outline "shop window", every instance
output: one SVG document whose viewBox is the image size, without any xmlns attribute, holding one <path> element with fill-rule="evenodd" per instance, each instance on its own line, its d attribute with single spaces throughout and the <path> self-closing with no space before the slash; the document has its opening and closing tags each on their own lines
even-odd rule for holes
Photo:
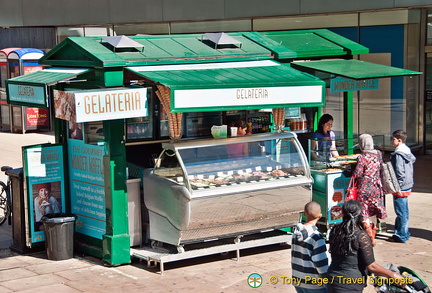
<svg viewBox="0 0 432 293">
<path fill-rule="evenodd" d="M 427 13 L 427 41 L 426 39 L 427 45 L 432 45 L 432 10 L 428 10 Z"/>
<path fill-rule="evenodd" d="M 4 65 L 0 65 L 0 88 L 5 88 L 5 82 L 7 78 L 7 67 L 5 63 Z"/>
<path fill-rule="evenodd" d="M 426 149 L 429 153 L 432 149 L 432 53 L 428 53 L 426 60 L 425 85 L 426 89 L 425 100 L 426 98 L 425 107 L 425 130 L 426 128 L 425 143 Z"/>
<path fill-rule="evenodd" d="M 12 62 L 14 63 L 9 63 L 9 71 L 10 75 L 9 73 L 10 78 L 12 78 L 16 77 L 20 75 L 20 67 L 18 62 Z"/>
<path fill-rule="evenodd" d="M 170 28 L 168 23 L 147 23 L 143 24 L 132 24 L 120 25 L 114 24 L 114 30 L 113 28 L 114 34 L 112 35 L 129 35 L 152 34 L 169 34 L 170 32 Z"/>
<path fill-rule="evenodd" d="M 169 24 L 158 24 L 158 31 L 154 32 L 155 31 L 154 27 L 157 24 L 151 24 L 154 26 L 152 27 L 148 28 L 148 24 L 138 33 L 147 33 L 151 34 L 158 33 L 163 33 L 167 34 L 170 33 L 174 34 L 179 33 L 190 33 L 211 32 L 220 31 L 229 32 L 250 31 L 252 30 L 251 21 L 248 19 L 242 19 L 228 20 L 223 20 L 210 21 L 178 22 L 173 22 Z M 164 25 L 169 26 L 169 28 L 162 27 Z M 162 29 L 166 29 L 165 33 Z"/>
</svg>

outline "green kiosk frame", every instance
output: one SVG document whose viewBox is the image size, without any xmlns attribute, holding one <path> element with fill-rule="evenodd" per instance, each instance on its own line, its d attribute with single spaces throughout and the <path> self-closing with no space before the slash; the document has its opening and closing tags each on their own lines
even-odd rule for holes
<svg viewBox="0 0 432 293">
<path fill-rule="evenodd" d="M 160 84 L 171 89 L 171 112 L 180 112 L 244 110 L 267 108 L 314 107 L 319 109 L 325 105 L 325 82 L 314 76 L 316 71 L 357 79 L 409 75 L 415 75 L 420 73 L 407 70 L 398 71 L 392 67 L 378 68 L 388 73 L 375 75 L 349 75 L 343 66 L 349 62 L 359 67 L 359 72 L 370 72 L 370 63 L 366 67 L 352 58 L 356 55 L 369 53 L 367 48 L 327 30 L 258 33 L 254 32 L 221 33 L 220 37 L 228 37 L 236 42 L 220 44 L 214 38 L 216 34 L 204 34 L 115 37 L 68 37 L 46 54 L 38 61 L 46 67 L 40 71 L 8 80 L 7 87 L 22 86 L 45 88 L 43 97 L 27 97 L 17 102 L 8 90 L 8 102 L 31 105 L 32 99 L 37 99 L 50 107 L 54 122 L 56 143 L 64 146 L 66 175 L 75 163 L 71 156 L 72 142 L 68 125 L 72 121 L 61 114 L 65 99 L 62 93 L 72 92 L 84 94 L 132 86 L 140 86 L 152 91 Z M 130 262 L 130 232 L 128 228 L 127 181 L 125 135 L 125 120 L 127 116 L 114 116 L 110 112 L 99 117 L 75 122 L 84 123 L 84 133 L 87 123 L 98 121 L 104 135 L 92 143 L 102 151 L 104 184 L 99 184 L 103 191 L 104 220 L 98 236 L 85 232 L 86 220 L 82 221 L 75 236 L 77 247 L 82 251 L 101 258 L 112 266 Z M 254 103 L 246 99 L 242 105 L 221 105 L 217 107 L 202 106 L 185 108 L 177 108 L 176 91 L 200 89 L 247 88 L 260 88 L 281 87 L 291 89 L 301 86 L 306 94 L 308 89 L 314 88 L 314 98 L 305 102 L 301 97 L 281 102 Z M 353 137 L 353 122 L 352 118 L 353 92 L 345 92 L 345 128 L 347 137 Z M 170 76 L 169 71 L 161 72 L 157 67 L 172 65 L 186 68 L 191 64 L 201 64 L 203 72 L 208 73 L 210 77 L 195 72 L 187 79 L 187 72 L 180 69 Z M 297 60 L 339 58 L 342 63 L 332 68 L 328 65 L 319 66 L 321 61 L 295 62 Z M 75 183 L 68 181 L 66 185 L 66 199 L 72 212 L 76 203 L 71 200 Z M 223 64 L 249 62 L 251 66 L 244 68 L 226 69 Z M 75 105 L 78 111 L 79 101 L 75 100 Z M 92 188 L 91 181 L 86 187 Z M 295 68 L 310 72 L 305 73 Z"/>
</svg>

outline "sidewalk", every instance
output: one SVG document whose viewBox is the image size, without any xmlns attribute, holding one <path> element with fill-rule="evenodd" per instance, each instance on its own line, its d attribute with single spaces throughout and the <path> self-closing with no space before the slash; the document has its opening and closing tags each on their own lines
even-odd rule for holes
<svg viewBox="0 0 432 293">
<path fill-rule="evenodd" d="M 0 149 L 0 166 L 10 166 L 14 168 L 18 168 L 23 167 L 22 156 L 22 152 L 21 150 L 22 146 L 26 146 L 47 143 L 55 143 L 55 138 L 52 132 L 30 133 L 23 134 L 17 133 L 4 132 L 0 132 L 0 142 L 1 140 Z M 0 181 L 6 181 L 6 175 L 0 171 Z"/>
<path fill-rule="evenodd" d="M 135 261 L 131 264 L 114 267 L 108 267 L 99 259 L 86 255 L 76 254 L 73 259 L 61 261 L 48 261 L 45 251 L 26 255 L 18 255 L 8 249 L 12 241 L 11 228 L 4 223 L 0 229 L 0 292 L 90 292 L 245 292 L 295 292 L 293 286 L 282 282 L 283 276 L 291 277 L 290 252 L 288 245 L 275 245 L 241 251 L 241 258 L 237 263 L 235 253 L 211 256 L 165 264 L 165 272 L 161 276 L 157 268 L 147 267 L 147 263 Z M 430 285 L 432 285 L 432 181 L 429 176 L 432 172 L 432 156 L 417 156 L 415 167 L 415 188 L 410 200 L 410 229 L 412 236 L 411 240 L 405 244 L 387 242 L 382 233 L 374 250 L 377 262 L 382 265 L 389 263 L 405 266 L 414 270 Z M 20 152 L 21 146 L 55 141 L 52 136 L 43 134 L 33 134 L 17 135 L 0 133 L 0 141 L 9 143 L 0 145 L 0 153 L 11 151 L 7 158 L 2 158 L 1 164 L 6 166 L 5 159 L 9 160 L 11 166 L 18 167 L 22 165 Z M 264 280 L 260 288 L 253 289 L 247 285 L 247 277 L 254 272 L 260 274 Z M 387 195 L 387 206 L 389 218 L 386 222 L 389 229 L 393 228 L 394 214 L 391 195 Z M 270 276 L 277 276 L 277 283 L 270 284 Z M 370 284 L 363 292 L 375 292 Z M 24 143 L 27 137 L 31 143 Z"/>
</svg>

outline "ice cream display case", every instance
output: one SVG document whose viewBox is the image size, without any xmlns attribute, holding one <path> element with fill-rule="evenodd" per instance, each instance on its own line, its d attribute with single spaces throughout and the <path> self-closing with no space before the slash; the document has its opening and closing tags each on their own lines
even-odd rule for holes
<svg viewBox="0 0 432 293">
<path fill-rule="evenodd" d="M 144 201 L 149 214 L 149 239 L 177 246 L 197 242 L 230 237 L 240 237 L 244 235 L 293 226 L 299 219 L 305 204 L 311 200 L 312 179 L 307 158 L 299 142 L 295 133 L 267 133 L 222 139 L 195 140 L 163 144 L 163 150 L 158 158 L 154 170 L 144 175 Z"/>
<path fill-rule="evenodd" d="M 346 195 L 346 190 L 357 163 L 357 158 L 361 152 L 357 144 L 358 138 L 346 139 L 336 139 L 332 142 L 324 138 L 325 139 L 309 139 L 309 152 L 308 156 L 311 170 L 311 174 L 314 180 L 312 200 L 318 202 L 321 206 L 323 217 L 317 224 L 325 225 L 327 229 L 332 225 L 342 221 L 342 208 Z M 376 135 L 371 137 L 373 137 L 375 149 L 383 150 L 384 146 L 384 135 Z"/>
</svg>

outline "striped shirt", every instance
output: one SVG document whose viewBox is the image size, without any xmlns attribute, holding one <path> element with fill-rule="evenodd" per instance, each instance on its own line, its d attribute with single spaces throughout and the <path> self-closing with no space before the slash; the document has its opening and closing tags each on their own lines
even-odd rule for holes
<svg viewBox="0 0 432 293">
<path fill-rule="evenodd" d="M 322 277 L 327 272 L 328 266 L 328 259 L 326 245 L 324 238 L 315 225 L 305 225 L 301 223 L 298 223 L 294 230 L 292 241 L 291 253 L 292 269 L 292 277 L 297 280 L 301 280 L 299 287 L 313 289 L 323 288 L 313 284 L 312 280 L 317 280 Z"/>
</svg>

